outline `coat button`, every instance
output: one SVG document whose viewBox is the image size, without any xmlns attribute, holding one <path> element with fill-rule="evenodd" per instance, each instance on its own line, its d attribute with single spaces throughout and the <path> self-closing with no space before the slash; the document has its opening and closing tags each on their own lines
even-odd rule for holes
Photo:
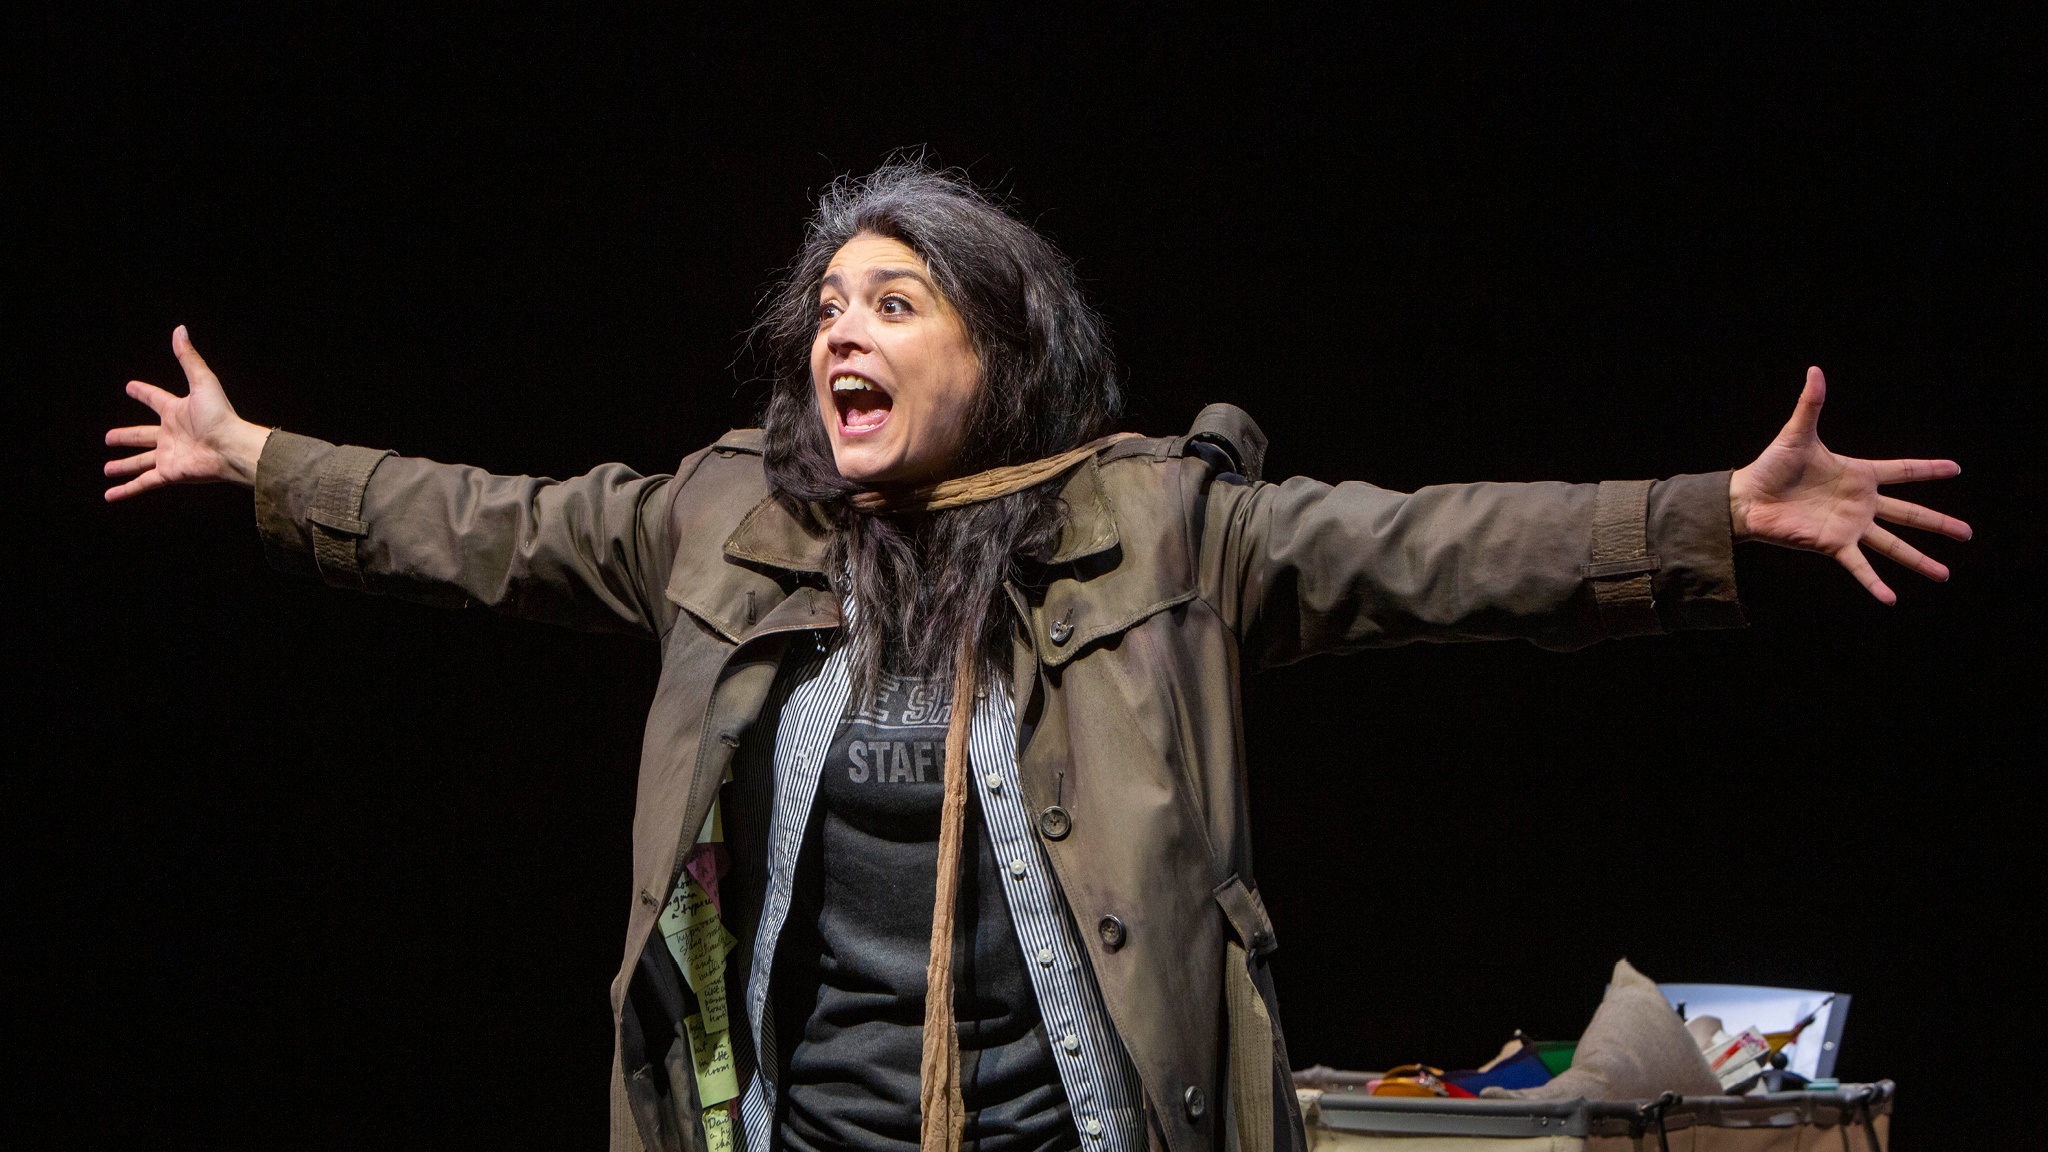
<svg viewBox="0 0 2048 1152">
<path fill-rule="evenodd" d="M 1109 950 L 1114 951 L 1122 947 L 1126 938 L 1126 929 L 1124 923 L 1115 915 L 1101 917 L 1098 926 L 1098 930 L 1103 943 Z"/>
<path fill-rule="evenodd" d="M 1206 1097 L 1204 1091 L 1198 1086 L 1191 1085 L 1185 1088 L 1183 1095 L 1183 1101 L 1186 1114 L 1191 1121 L 1199 1121 L 1206 1112 Z"/>
<path fill-rule="evenodd" d="M 1051 641 L 1056 645 L 1063 645 L 1071 637 L 1073 629 L 1071 624 L 1066 618 L 1057 618 L 1049 625 L 1048 634 Z"/>
<path fill-rule="evenodd" d="M 1056 841 L 1065 839 L 1071 831 L 1072 823 L 1070 814 L 1062 807 L 1056 805 L 1045 808 L 1039 815 L 1038 820 L 1039 829 L 1045 838 Z"/>
</svg>

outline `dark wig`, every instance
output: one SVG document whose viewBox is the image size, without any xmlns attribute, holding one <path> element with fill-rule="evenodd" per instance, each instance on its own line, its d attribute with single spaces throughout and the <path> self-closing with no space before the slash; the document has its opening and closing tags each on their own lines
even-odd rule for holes
<svg viewBox="0 0 2048 1152">
<path fill-rule="evenodd" d="M 825 189 L 795 262 L 769 296 L 753 335 L 773 381 L 765 415 L 767 475 L 773 494 L 796 515 L 815 509 L 834 527 L 830 576 L 855 602 L 850 632 L 857 699 L 870 696 L 881 672 L 946 679 L 962 637 L 974 632 L 986 659 L 1008 652 L 1007 607 L 998 590 L 1019 556 L 1049 551 L 1064 522 L 1057 481 L 981 503 L 917 516 L 871 515 L 855 511 L 848 498 L 861 488 L 839 475 L 818 407 L 810 370 L 821 282 L 834 253 L 861 233 L 897 239 L 923 258 L 937 287 L 960 314 L 983 371 L 956 469 L 960 475 L 1062 453 L 1102 434 L 1121 413 L 1122 397 L 1103 321 L 1084 297 L 1070 264 L 1054 246 L 960 176 L 899 159 L 860 179 L 842 177 Z"/>
</svg>

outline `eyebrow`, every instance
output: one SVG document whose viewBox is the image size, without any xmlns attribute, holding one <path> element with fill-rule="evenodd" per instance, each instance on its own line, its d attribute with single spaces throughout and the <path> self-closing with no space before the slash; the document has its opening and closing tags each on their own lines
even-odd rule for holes
<svg viewBox="0 0 2048 1152">
<path fill-rule="evenodd" d="M 912 279 L 929 290 L 936 294 L 936 290 L 926 276 L 916 270 L 908 268 L 885 268 L 871 269 L 866 278 L 868 285 L 872 287 L 897 279 Z M 845 290 L 845 281 L 839 272 L 830 272 L 821 280 L 821 287 L 831 287 Z"/>
<path fill-rule="evenodd" d="M 870 286 L 876 286 L 897 279 L 912 279 L 930 290 L 931 285 L 925 276 L 914 269 L 902 268 L 878 268 L 870 271 L 867 278 Z"/>
</svg>

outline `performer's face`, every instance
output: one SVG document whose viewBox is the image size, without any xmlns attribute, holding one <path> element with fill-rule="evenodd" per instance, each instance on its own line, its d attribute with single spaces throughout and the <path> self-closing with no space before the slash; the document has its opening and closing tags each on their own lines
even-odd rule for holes
<svg viewBox="0 0 2048 1152">
<path fill-rule="evenodd" d="M 926 264 L 910 247 L 894 239 L 862 233 L 836 252 L 823 279 L 811 364 L 814 386 L 839 471 L 850 481 L 880 486 L 921 484 L 951 477 L 965 435 L 968 412 L 982 372 L 961 316 L 935 287 Z"/>
</svg>

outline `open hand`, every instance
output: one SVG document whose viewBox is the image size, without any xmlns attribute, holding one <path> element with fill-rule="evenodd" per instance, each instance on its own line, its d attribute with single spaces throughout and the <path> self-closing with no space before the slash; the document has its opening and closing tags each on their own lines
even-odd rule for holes
<svg viewBox="0 0 2048 1152">
<path fill-rule="evenodd" d="M 107 462 L 103 470 L 108 477 L 134 477 L 104 492 L 108 502 L 121 500 L 168 484 L 224 482 L 253 486 L 257 464 L 269 430 L 241 419 L 230 404 L 219 381 L 194 348 L 184 325 L 173 331 L 172 345 L 188 380 L 188 394 L 181 397 L 146 382 L 129 381 L 126 394 L 154 409 L 161 423 L 112 429 L 105 436 L 107 446 L 145 449 L 135 455 Z"/>
<path fill-rule="evenodd" d="M 1940 533 L 1959 541 L 1972 538 L 1969 525 L 1921 506 L 1879 494 L 1880 485 L 1957 476 L 1961 469 L 1954 461 L 1917 459 L 1874 461 L 1836 455 L 1818 437 L 1817 424 L 1827 390 L 1822 371 L 1809 367 L 1805 385 L 1790 420 L 1756 460 L 1733 474 L 1730 486 L 1731 519 L 1735 537 L 1831 555 L 1879 601 L 1891 606 L 1897 598 L 1860 550 L 1865 545 L 1932 580 L 1947 581 L 1950 570 L 1877 524 L 1879 520 Z"/>
</svg>

